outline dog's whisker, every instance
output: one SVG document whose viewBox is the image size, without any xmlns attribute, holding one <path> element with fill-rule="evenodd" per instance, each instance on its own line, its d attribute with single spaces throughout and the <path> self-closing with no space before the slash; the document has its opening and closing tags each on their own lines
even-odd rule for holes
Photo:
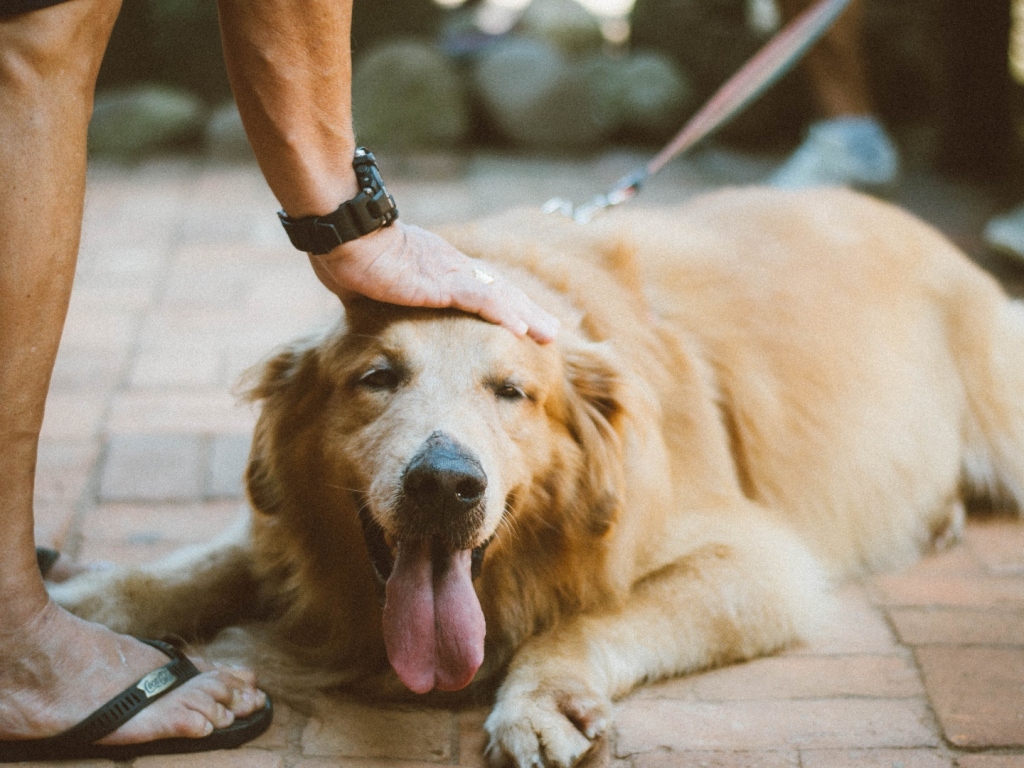
<svg viewBox="0 0 1024 768">
<path fill-rule="evenodd" d="M 363 494 L 363 491 L 360 489 L 329 483 L 325 483 L 323 487 L 329 488 L 335 490 L 339 490 L 346 491 L 357 494 Z"/>
</svg>

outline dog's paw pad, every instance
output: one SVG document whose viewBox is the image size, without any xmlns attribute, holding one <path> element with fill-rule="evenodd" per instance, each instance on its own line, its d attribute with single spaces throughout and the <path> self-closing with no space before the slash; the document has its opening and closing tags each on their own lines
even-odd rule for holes
<svg viewBox="0 0 1024 768">
<path fill-rule="evenodd" d="M 487 754 L 492 765 L 519 768 L 571 768 L 592 748 L 595 742 L 606 730 L 610 721 L 610 703 L 595 695 L 581 695 L 562 692 L 537 693 L 531 695 L 504 699 L 498 703 L 485 724 L 485 728 L 490 736 Z"/>
</svg>

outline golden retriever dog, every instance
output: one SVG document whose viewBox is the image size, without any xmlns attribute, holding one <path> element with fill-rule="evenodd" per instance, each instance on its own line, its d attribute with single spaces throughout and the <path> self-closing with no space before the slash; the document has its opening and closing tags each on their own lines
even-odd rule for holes
<svg viewBox="0 0 1024 768">
<path fill-rule="evenodd" d="M 494 690 L 487 752 L 495 764 L 572 766 L 608 728 L 612 701 L 639 684 L 777 651 L 809 637 L 827 616 L 831 580 L 908 563 L 962 526 L 964 490 L 994 491 L 1024 500 L 1024 308 L 932 228 L 892 206 L 844 191 L 787 192 L 752 189 L 715 193 L 673 210 L 622 210 L 585 225 L 532 212 L 513 213 L 444 232 L 452 243 L 514 281 L 563 322 L 558 341 L 544 347 L 467 314 L 353 302 L 335 330 L 284 349 L 262 368 L 250 397 L 262 405 L 246 475 L 252 520 L 223 541 L 147 567 L 93 573 L 53 589 L 58 599 L 78 613 L 140 635 L 174 634 L 247 651 L 273 692 L 272 653 L 290 682 L 433 694 L 443 703 L 458 689 Z"/>
</svg>

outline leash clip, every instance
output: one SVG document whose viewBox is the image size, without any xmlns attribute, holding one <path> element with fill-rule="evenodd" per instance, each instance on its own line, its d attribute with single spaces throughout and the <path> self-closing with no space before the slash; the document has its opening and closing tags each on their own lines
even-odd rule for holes
<svg viewBox="0 0 1024 768">
<path fill-rule="evenodd" d="M 625 202 L 635 196 L 649 175 L 646 167 L 640 167 L 623 177 L 607 193 L 595 196 L 590 201 L 579 206 L 575 206 L 569 201 L 562 198 L 554 198 L 546 202 L 542 208 L 543 212 L 547 214 L 558 213 L 581 224 L 587 224 L 596 213 Z"/>
</svg>

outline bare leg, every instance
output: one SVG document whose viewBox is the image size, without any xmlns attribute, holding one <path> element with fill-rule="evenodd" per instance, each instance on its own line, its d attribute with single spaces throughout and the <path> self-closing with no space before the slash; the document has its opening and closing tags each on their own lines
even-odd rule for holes
<svg viewBox="0 0 1024 768">
<path fill-rule="evenodd" d="M 0 240 L 0 479 L 0 679 L 0 739 L 34 738 L 65 730 L 143 675 L 168 661 L 159 651 L 65 613 L 49 600 L 35 563 L 32 500 L 36 452 L 47 390 L 68 304 L 79 239 L 85 181 L 86 135 L 99 63 L 120 4 L 119 0 L 74 0 L 48 9 L 0 19 Z M 197 677 L 104 740 L 108 743 L 128 743 L 176 735 L 201 736 L 255 710 L 261 701 L 250 672 L 215 671 Z"/>
<path fill-rule="evenodd" d="M 820 186 L 855 186 L 867 190 L 884 189 L 898 178 L 899 157 L 897 148 L 875 116 L 867 82 L 861 39 L 861 26 L 864 7 L 862 0 L 854 0 L 825 35 L 808 54 L 804 63 L 824 118 L 812 126 L 804 143 L 770 179 L 772 185 L 785 188 L 798 188 Z M 779 0 L 783 13 L 787 20 L 797 15 L 811 5 L 810 0 Z"/>
<path fill-rule="evenodd" d="M 822 39 L 808 54 L 804 62 L 820 107 L 826 117 L 869 115 L 874 112 L 867 83 L 860 36 L 864 4 L 861 0 L 854 0 Z M 809 0 L 780 0 L 780 7 L 786 20 L 793 18 L 812 4 Z"/>
</svg>

